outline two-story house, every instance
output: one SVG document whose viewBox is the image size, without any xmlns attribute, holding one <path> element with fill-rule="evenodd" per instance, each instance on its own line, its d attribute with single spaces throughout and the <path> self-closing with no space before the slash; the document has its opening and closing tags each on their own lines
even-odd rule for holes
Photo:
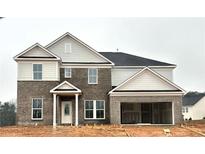
<svg viewBox="0 0 205 154">
<path fill-rule="evenodd" d="M 43 46 L 37 43 L 15 56 L 14 58 L 18 65 L 17 84 L 17 124 L 53 124 L 53 126 L 64 124 L 73 124 L 100 123 L 123 124 L 171 124 L 180 123 L 182 119 L 182 97 L 184 93 L 183 89 L 173 83 L 173 69 L 177 66 L 175 65 L 119 52 L 98 52 L 68 32 L 61 36 L 47 45 Z"/>
</svg>

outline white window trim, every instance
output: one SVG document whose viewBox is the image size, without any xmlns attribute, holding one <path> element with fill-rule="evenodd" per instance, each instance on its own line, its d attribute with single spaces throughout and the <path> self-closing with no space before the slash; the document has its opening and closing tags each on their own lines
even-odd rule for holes
<svg viewBox="0 0 205 154">
<path fill-rule="evenodd" d="M 66 67 L 65 69 L 64 67 L 64 77 L 67 78 L 71 78 L 72 76 L 72 68 L 70 68 Z M 66 69 L 70 69 L 70 76 L 66 76 Z"/>
<path fill-rule="evenodd" d="M 88 68 L 88 84 L 98 84 L 98 68 Z M 91 83 L 89 80 L 89 69 L 96 69 L 96 82 L 95 83 Z"/>
<path fill-rule="evenodd" d="M 105 111 L 106 113 L 105 108 L 106 110 L 105 104 L 105 100 L 84 100 L 84 119 L 87 120 L 104 120 L 105 118 Z M 96 107 L 96 101 L 103 101 L 104 105 L 104 118 L 96 118 L 96 110 L 97 112 Z M 86 118 L 86 101 L 93 101 L 93 118 Z"/>
<path fill-rule="evenodd" d="M 43 64 L 41 63 L 32 63 L 32 80 L 37 81 L 42 81 L 43 79 Z M 35 64 L 41 64 L 42 66 L 42 79 L 34 79 L 34 70 L 33 69 Z"/>
<path fill-rule="evenodd" d="M 31 119 L 33 120 L 37 120 L 35 121 L 39 120 L 43 120 L 43 98 L 32 98 L 32 101 L 31 106 L 32 104 L 31 109 Z M 41 99 L 42 100 L 42 104 L 41 113 L 42 117 L 40 118 L 33 118 L 33 100 L 36 99 Z"/>
<path fill-rule="evenodd" d="M 64 46 L 64 53 L 72 53 L 71 43 L 65 43 Z M 69 51 L 67 51 L 67 46 L 69 46 Z"/>
</svg>

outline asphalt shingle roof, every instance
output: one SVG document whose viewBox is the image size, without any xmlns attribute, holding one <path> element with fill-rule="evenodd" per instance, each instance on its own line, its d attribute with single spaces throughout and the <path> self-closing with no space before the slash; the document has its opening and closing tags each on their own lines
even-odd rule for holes
<svg viewBox="0 0 205 154">
<path fill-rule="evenodd" d="M 172 64 L 167 63 L 154 60 L 150 59 L 137 56 L 121 52 L 98 52 L 107 58 L 111 61 L 115 63 L 115 66 L 174 66 L 176 65 Z"/>
<path fill-rule="evenodd" d="M 205 96 L 205 93 L 190 92 L 188 92 L 183 98 L 183 106 L 187 106 L 196 104 L 197 102 Z"/>
</svg>

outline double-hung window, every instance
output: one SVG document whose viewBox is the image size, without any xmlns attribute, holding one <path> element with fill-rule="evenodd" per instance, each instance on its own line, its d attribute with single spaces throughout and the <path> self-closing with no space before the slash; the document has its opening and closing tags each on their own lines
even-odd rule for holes
<svg viewBox="0 0 205 154">
<path fill-rule="evenodd" d="M 72 72 L 71 68 L 64 68 L 64 77 L 67 78 L 71 78 Z"/>
<path fill-rule="evenodd" d="M 41 98 L 33 98 L 32 101 L 32 120 L 42 120 L 43 118 L 43 99 Z"/>
<path fill-rule="evenodd" d="M 105 101 L 103 100 L 86 100 L 84 104 L 85 110 L 84 108 L 85 114 L 84 112 L 85 119 L 105 119 Z"/>
<path fill-rule="evenodd" d="M 33 64 L 33 79 L 36 80 L 42 80 L 42 64 Z"/>
<path fill-rule="evenodd" d="M 96 68 L 88 68 L 88 84 L 97 84 L 98 82 L 98 69 Z"/>
</svg>

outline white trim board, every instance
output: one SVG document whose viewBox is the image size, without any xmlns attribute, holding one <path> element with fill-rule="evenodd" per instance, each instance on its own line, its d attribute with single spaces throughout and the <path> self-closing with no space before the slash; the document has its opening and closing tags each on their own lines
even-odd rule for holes
<svg viewBox="0 0 205 154">
<path fill-rule="evenodd" d="M 35 44 L 31 46 L 25 50 L 14 57 L 14 60 L 25 60 L 25 58 L 17 58 L 23 55 L 31 50 L 36 47 L 38 47 L 45 51 L 46 52 L 53 57 L 44 57 L 48 59 L 54 57 L 57 59 L 51 59 L 54 60 L 60 60 L 62 59 L 50 51 L 48 50 L 38 43 L 35 43 Z M 37 58 L 29 58 L 28 56 L 29 60 L 35 59 Z M 46 60 L 44 58 L 40 58 L 38 59 L 43 59 Z"/>
<path fill-rule="evenodd" d="M 66 81 L 63 82 L 52 89 L 51 88 L 50 93 L 81 93 L 81 90 L 70 83 Z M 54 91 L 63 85 L 66 84 L 74 89 L 76 89 L 76 91 Z"/>
<path fill-rule="evenodd" d="M 65 37 L 68 36 L 70 37 L 82 45 L 90 50 L 98 56 L 109 62 L 111 65 L 114 65 L 114 63 L 102 55 L 94 49 L 79 39 L 70 33 L 68 32 L 66 32 L 66 33 L 56 39 L 44 47 L 46 48 L 47 48 L 47 49 L 51 46 Z"/>
<path fill-rule="evenodd" d="M 158 73 L 154 71 L 147 67 L 146 67 L 140 71 L 136 73 L 128 79 L 123 82 L 113 89 L 107 94 L 109 94 L 113 93 L 113 92 L 121 87 L 134 78 L 138 76 L 146 70 L 147 70 L 158 77 L 162 80 L 166 82 L 170 85 L 171 85 L 177 89 L 183 92 L 184 95 L 185 91 L 185 90 L 175 84 L 169 80 Z"/>
</svg>

